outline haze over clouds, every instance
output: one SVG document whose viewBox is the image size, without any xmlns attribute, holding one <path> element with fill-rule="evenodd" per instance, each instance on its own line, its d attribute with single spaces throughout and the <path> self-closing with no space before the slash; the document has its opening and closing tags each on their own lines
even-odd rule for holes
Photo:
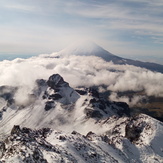
<svg viewBox="0 0 163 163">
<path fill-rule="evenodd" d="M 35 86 L 35 79 L 48 79 L 51 75 L 55 73 L 59 73 L 64 79 L 66 81 L 73 87 L 83 86 L 88 87 L 93 86 L 106 85 L 106 89 L 114 92 L 110 97 L 111 100 L 115 100 L 115 99 L 124 101 L 129 102 L 129 100 L 124 97 L 120 99 L 117 96 L 116 92 L 131 91 L 144 91 L 147 95 L 151 96 L 158 96 L 163 97 L 163 74 L 154 72 L 141 68 L 133 66 L 127 65 L 115 65 L 111 62 L 106 62 L 100 58 L 93 56 L 69 56 L 57 58 L 51 58 L 58 55 L 54 53 L 50 55 L 40 55 L 40 56 L 27 59 L 16 59 L 12 61 L 4 61 L 0 62 L 0 85 L 18 86 L 19 89 L 15 98 L 20 102 L 18 103 L 24 103 L 28 101 L 28 94 L 32 91 Z M 130 102 L 130 104 L 137 103 L 142 97 L 136 96 Z"/>
<path fill-rule="evenodd" d="M 93 1 L 89 0 L 85 1 L 73 0 L 68 1 L 64 0 L 60 1 L 56 0 L 45 0 L 34 1 L 30 0 L 26 1 L 14 0 L 16 1 L 6 0 L 1 2 L 0 11 L 0 33 L 1 37 L 0 44 L 0 55 L 5 54 L 33 54 L 48 53 L 60 50 L 62 49 L 70 43 L 80 39 L 90 39 L 102 46 L 107 50 L 114 54 L 127 57 L 163 63 L 162 55 L 163 49 L 163 18 L 162 20 L 163 12 L 163 0 L 131 0 L 117 0 L 113 1 L 111 0 Z"/>
</svg>

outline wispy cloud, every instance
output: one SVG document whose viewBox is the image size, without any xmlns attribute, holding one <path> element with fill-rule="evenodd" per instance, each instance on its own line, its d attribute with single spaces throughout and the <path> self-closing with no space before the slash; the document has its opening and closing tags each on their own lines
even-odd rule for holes
<svg viewBox="0 0 163 163">
<path fill-rule="evenodd" d="M 122 0 L 108 1 L 104 0 L 100 1 L 90 1 L 92 0 L 84 1 L 75 0 L 65 1 L 51 0 L 43 1 L 45 0 L 35 1 L 29 0 L 23 2 L 19 0 L 13 1 L 7 0 L 2 2 L 1 6 L 0 15 L 1 22 L 0 25 L 0 32 L 4 37 L 4 42 L 1 38 L 1 43 L 5 43 L 6 39 L 9 44 L 15 44 L 11 36 L 10 38 L 5 29 L 14 28 L 8 32 L 9 33 L 14 33 L 10 36 L 17 34 L 21 31 L 25 30 L 17 36 L 21 39 L 20 45 L 23 43 L 31 46 L 30 42 L 37 47 L 40 42 L 40 48 L 44 46 L 44 49 L 48 51 L 63 48 L 70 42 L 75 40 L 80 37 L 91 38 L 98 43 L 112 51 L 113 53 L 122 54 L 136 54 L 138 51 L 143 54 L 148 53 L 152 54 L 155 49 L 160 56 L 162 53 L 163 28 L 163 4 L 162 0 L 152 1 L 154 0 Z M 17 28 L 16 33 L 13 29 Z M 47 40 L 49 40 L 49 45 L 47 44 Z M 46 43 L 42 43 L 45 39 Z M 38 50 L 39 54 L 42 50 Z"/>
<path fill-rule="evenodd" d="M 36 8 L 34 6 L 26 5 L 19 4 L 15 5 L 8 5 L 4 6 L 5 8 L 18 10 L 31 12 L 35 11 Z"/>
<path fill-rule="evenodd" d="M 76 14 L 82 17 L 84 17 L 90 19 L 101 19 L 100 24 L 101 22 L 100 27 L 98 24 L 97 26 L 102 28 L 106 30 L 106 29 L 119 30 L 132 31 L 134 35 L 141 35 L 149 36 L 153 42 L 162 43 L 160 40 L 162 38 L 152 37 L 154 36 L 158 36 L 163 37 L 163 28 L 162 30 L 163 22 L 162 18 L 163 14 L 163 5 L 162 1 L 145 1 L 147 0 L 141 1 L 129 1 L 126 0 L 122 1 L 108 2 L 97 4 L 80 2 L 69 5 L 68 4 L 64 11 L 70 14 Z M 154 40 L 152 39 L 155 38 Z"/>
</svg>

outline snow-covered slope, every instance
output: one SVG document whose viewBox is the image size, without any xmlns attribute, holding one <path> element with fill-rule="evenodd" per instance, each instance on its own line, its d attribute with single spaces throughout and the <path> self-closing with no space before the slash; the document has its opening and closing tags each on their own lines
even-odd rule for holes
<svg viewBox="0 0 163 163">
<path fill-rule="evenodd" d="M 95 56 L 100 57 L 107 61 L 118 61 L 119 59 L 120 63 L 122 58 L 121 58 L 117 56 L 112 54 L 96 44 L 96 43 L 89 41 L 81 41 L 83 42 L 78 42 L 69 46 L 68 47 L 64 49 L 59 52 L 58 51 L 58 55 L 63 56 L 69 55 L 90 56 Z"/>
<path fill-rule="evenodd" d="M 23 105 L 18 103 L 14 100 L 14 95 L 18 88 L 5 86 L 1 87 L 0 102 L 1 106 L 0 133 L 0 160 L 8 162 L 82 162 L 125 162 L 142 162 L 144 163 L 163 162 L 163 124 L 160 122 L 146 115 L 142 114 L 135 116 L 130 116 L 130 110 L 127 104 L 122 102 L 113 102 L 109 101 L 100 95 L 96 89 L 82 87 L 73 89 L 59 74 L 52 74 L 48 80 L 38 79 L 36 80 L 35 87 L 28 96 L 28 100 L 29 102 Z"/>
<path fill-rule="evenodd" d="M 80 134 L 76 132 L 72 132 L 71 134 L 65 134 L 61 132 L 51 130 L 47 128 L 43 128 L 42 130 L 33 130 L 26 128 L 19 129 L 19 126 L 15 126 L 12 131 L 11 135 L 7 138 L 5 143 L 1 143 L 1 149 L 0 153 L 2 156 L 1 160 L 4 160 L 9 163 L 12 162 L 41 162 L 39 163 L 46 162 L 70 162 L 77 163 L 92 162 L 96 163 L 103 162 L 117 162 L 117 160 L 124 162 L 124 160 L 120 158 L 116 152 L 118 151 L 109 145 L 107 149 L 102 149 L 103 144 L 102 138 L 97 136 L 100 144 L 98 144 L 94 141 L 90 141 L 87 137 Z M 113 151 L 110 153 L 106 150 Z M 115 155 L 117 157 L 115 160 Z M 7 146 L 7 151 L 6 149 Z"/>
<path fill-rule="evenodd" d="M 106 163 L 111 162 L 123 163 L 140 162 L 147 163 L 151 162 L 158 163 L 163 161 L 162 142 L 162 133 L 163 135 L 162 126 L 159 122 L 154 120 L 149 117 L 144 115 L 140 115 L 139 118 L 135 119 L 133 124 L 131 124 L 135 126 L 132 130 L 126 131 L 126 123 L 132 120 L 127 120 L 123 118 L 116 120 L 116 126 L 112 129 L 110 125 L 113 125 L 113 121 L 109 120 L 104 122 L 105 127 L 108 127 L 108 131 L 101 134 L 97 134 L 90 132 L 85 135 L 81 135 L 81 134 L 74 131 L 71 133 L 65 133 L 60 131 L 52 130 L 48 128 L 43 128 L 38 130 L 34 130 L 27 128 L 21 128 L 18 126 L 14 126 L 10 134 L 4 141 L 0 142 L 0 160 L 8 163 L 15 162 L 47 162 L 51 163 L 56 162 L 71 162 L 82 163 L 86 162 L 90 163 L 92 162 L 97 163 L 102 162 Z M 137 136 L 137 130 L 141 128 L 140 136 Z M 131 142 L 130 139 L 134 134 L 136 139 Z M 146 121 L 146 126 L 141 127 Z M 155 131 L 154 127 L 158 128 Z"/>
</svg>

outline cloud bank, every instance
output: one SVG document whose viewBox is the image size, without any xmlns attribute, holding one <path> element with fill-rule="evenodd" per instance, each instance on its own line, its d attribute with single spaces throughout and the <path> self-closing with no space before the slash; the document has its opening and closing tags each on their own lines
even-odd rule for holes
<svg viewBox="0 0 163 163">
<path fill-rule="evenodd" d="M 156 96 L 163 97 L 163 74 L 154 72 L 141 68 L 129 65 L 116 65 L 111 62 L 107 62 L 98 57 L 92 56 L 74 56 L 56 57 L 58 53 L 54 53 L 50 55 L 41 55 L 37 57 L 33 57 L 28 59 L 20 59 L 18 58 L 12 61 L 3 60 L 0 64 L 0 86 L 5 85 L 14 86 L 19 88 L 15 97 L 19 103 L 25 103 L 28 98 L 28 94 L 30 94 L 34 88 L 36 79 L 48 79 L 51 74 L 57 73 L 61 75 L 64 79 L 66 81 L 73 87 L 85 86 L 86 87 L 105 85 L 107 90 L 114 92 L 110 97 L 111 101 L 119 98 L 116 93 L 118 92 L 131 91 L 144 91 L 146 95 L 151 96 Z M 120 100 L 128 102 L 132 104 L 137 103 L 142 97 L 135 96 L 131 101 L 127 101 L 123 98 L 119 99 Z"/>
</svg>

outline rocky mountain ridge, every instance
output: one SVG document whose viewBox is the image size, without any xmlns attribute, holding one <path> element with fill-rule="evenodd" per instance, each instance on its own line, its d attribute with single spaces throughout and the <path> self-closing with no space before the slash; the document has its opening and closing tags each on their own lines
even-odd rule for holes
<svg viewBox="0 0 163 163">
<path fill-rule="evenodd" d="M 163 129 L 163 124 L 160 122 L 146 115 L 142 114 L 135 116 L 130 116 L 130 110 L 127 104 L 122 102 L 113 102 L 109 101 L 100 95 L 96 89 L 92 88 L 71 88 L 69 84 L 58 74 L 54 74 L 49 77 L 49 80 L 37 79 L 35 88 L 31 94 L 29 94 L 29 100 L 30 102 L 23 106 L 16 103 L 14 99 L 14 94 L 18 88 L 10 87 L 5 86 L 1 87 L 1 109 L 0 132 L 1 140 L 0 147 L 1 145 L 0 158 L 1 162 L 83 162 L 150 162 L 161 162 L 163 159 L 162 141 Z"/>
</svg>

